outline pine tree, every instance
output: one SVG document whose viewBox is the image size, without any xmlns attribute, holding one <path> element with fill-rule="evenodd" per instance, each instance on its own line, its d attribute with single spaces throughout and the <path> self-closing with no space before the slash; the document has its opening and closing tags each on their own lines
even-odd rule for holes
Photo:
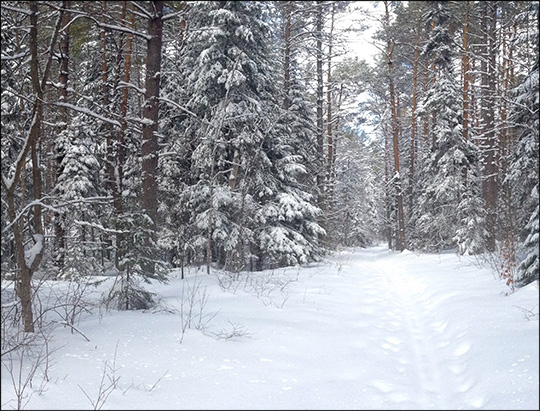
<svg viewBox="0 0 540 411">
<path fill-rule="evenodd" d="M 478 209 L 476 199 L 479 181 L 477 171 L 478 154 L 475 146 L 471 142 L 463 140 L 461 93 L 453 73 L 453 40 L 448 30 L 452 15 L 447 2 L 431 2 L 426 15 L 427 21 L 435 22 L 428 41 L 424 47 L 423 53 L 431 56 L 438 73 L 437 79 L 428 92 L 420 110 L 423 116 L 436 113 L 432 131 L 433 151 L 422 173 L 422 191 L 413 220 L 416 227 L 415 240 L 417 247 L 429 250 L 442 250 L 456 246 L 461 253 L 474 253 L 483 250 L 483 245 L 480 241 L 483 237 L 483 218 Z"/>
<path fill-rule="evenodd" d="M 481 25 L 483 34 L 481 68 L 482 92 L 481 109 L 482 133 L 476 138 L 481 142 L 483 169 L 483 191 L 486 213 L 486 228 L 488 232 L 487 247 L 488 251 L 496 251 L 496 224 L 497 220 L 496 211 L 499 193 L 498 174 L 499 170 L 498 163 L 498 143 L 496 133 L 497 122 L 495 117 L 496 93 L 496 40 L 497 1 L 486 1 L 481 3 L 482 7 L 482 14 Z"/>
</svg>

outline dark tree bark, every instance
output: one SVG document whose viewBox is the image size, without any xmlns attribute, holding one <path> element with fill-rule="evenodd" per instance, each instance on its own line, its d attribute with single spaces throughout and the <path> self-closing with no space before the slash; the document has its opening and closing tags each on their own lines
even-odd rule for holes
<svg viewBox="0 0 540 411">
<path fill-rule="evenodd" d="M 495 70 L 496 50 L 496 21 L 497 5 L 495 1 L 485 1 L 482 5 L 483 55 L 481 62 L 482 98 L 481 114 L 482 120 L 482 142 L 484 154 L 484 172 L 483 193 L 487 215 L 486 220 L 486 228 L 488 232 L 486 243 L 487 250 L 493 252 L 496 248 L 496 211 L 498 192 L 498 162 L 497 153 L 498 149 L 496 140 L 494 111 L 496 86 Z"/>
<path fill-rule="evenodd" d="M 290 97 L 289 97 L 291 82 L 290 64 L 291 54 L 291 6 L 289 1 L 284 7 L 285 17 L 285 40 L 284 73 L 284 108 L 287 112 L 290 107 Z"/>
<path fill-rule="evenodd" d="M 396 192 L 398 213 L 398 233 L 396 246 L 399 251 L 403 251 L 406 247 L 403 200 L 400 171 L 399 146 L 399 125 L 396 95 L 394 87 L 393 72 L 393 65 L 392 56 L 394 45 L 393 41 L 388 37 L 387 44 L 388 75 L 392 123 L 393 148 L 394 154 L 395 176 L 394 180 L 396 188 Z M 387 28 L 389 25 L 389 15 L 388 2 L 384 1 Z"/>
<path fill-rule="evenodd" d="M 316 71 L 317 81 L 316 102 L 317 106 L 316 111 L 316 125 L 317 129 L 316 133 L 317 147 L 317 152 L 319 157 L 319 161 L 321 165 L 316 177 L 316 181 L 318 189 L 318 205 L 321 209 L 325 209 L 324 202 L 324 131 L 323 126 L 324 122 L 323 113 L 323 44 L 322 40 L 323 30 L 323 1 L 317 1 L 316 20 Z"/>
<path fill-rule="evenodd" d="M 413 72 L 413 91 L 411 113 L 411 134 L 410 157 L 409 186 L 409 210 L 412 210 L 414 201 L 413 196 L 414 175 L 415 169 L 417 137 L 417 112 L 416 114 L 418 95 L 418 77 L 420 32 L 421 30 L 420 19 L 416 26 L 416 33 L 414 53 Z"/>
<path fill-rule="evenodd" d="M 470 70 L 469 47 L 469 24 L 470 4 L 467 0 L 466 5 L 465 19 L 463 27 L 462 43 L 463 47 L 462 59 L 463 81 L 463 136 L 464 140 L 469 140 L 469 100 Z"/>
<path fill-rule="evenodd" d="M 59 68 L 58 81 L 59 85 L 58 94 L 58 101 L 64 103 L 68 103 L 69 56 L 70 36 L 70 25 L 69 25 L 71 14 L 68 10 L 71 6 L 71 1 L 63 1 L 62 8 L 65 10 L 62 21 L 62 31 L 60 32 L 59 47 Z M 65 236 L 63 224 L 63 218 L 61 214 L 57 212 L 54 224 L 55 240 L 55 262 L 60 270 L 64 267 L 65 257 Z M 58 130 L 59 135 L 67 129 L 68 119 L 68 111 L 66 106 L 60 106 L 57 110 L 57 117 L 59 126 Z M 63 171 L 62 163 L 65 157 L 65 147 L 57 147 L 56 154 L 56 173 L 55 178 L 57 183 Z"/>
<path fill-rule="evenodd" d="M 30 73 L 33 91 L 32 121 L 13 168 L 14 172 L 11 178 L 7 178 L 2 174 L 2 187 L 4 191 L 8 208 L 8 213 L 14 238 L 14 245 L 18 270 L 16 274 L 15 289 L 21 305 L 24 332 L 34 333 L 34 318 L 32 308 L 32 276 L 39 267 L 43 256 L 44 244 L 43 225 L 41 219 L 41 207 L 38 203 L 32 207 L 34 215 L 32 236 L 34 240 L 33 250 L 25 256 L 24 216 L 18 216 L 18 207 L 22 207 L 16 192 L 20 183 L 24 192 L 24 171 L 26 167 L 28 153 L 31 154 L 32 162 L 35 169 L 32 173 L 33 184 L 40 186 L 34 189 L 34 196 L 39 195 L 34 199 L 41 200 L 41 176 L 37 161 L 37 151 L 43 117 L 43 96 L 49 76 L 54 53 L 50 53 L 41 72 L 40 68 L 38 50 L 38 10 L 37 1 L 28 2 L 29 12 L 29 32 L 28 43 L 30 55 Z M 49 44 L 51 48 L 55 47 L 63 16 L 63 10 L 60 10 L 58 19 Z"/>
<path fill-rule="evenodd" d="M 327 154 L 327 172 L 326 199 L 329 204 L 331 203 L 333 194 L 334 176 L 333 170 L 334 158 L 334 140 L 333 131 L 332 92 L 332 41 L 334 28 L 335 12 L 335 5 L 332 5 L 330 25 L 329 40 L 327 63 L 328 67 L 327 78 Z"/>
<path fill-rule="evenodd" d="M 148 34 L 150 38 L 147 42 L 146 69 L 145 90 L 146 88 L 145 102 L 143 108 L 142 147 L 142 189 L 141 204 L 151 221 L 150 231 L 154 238 L 148 238 L 150 242 L 155 243 L 155 236 L 157 228 L 157 186 L 156 177 L 158 161 L 158 143 L 157 139 L 159 104 L 159 93 L 162 50 L 163 6 L 164 1 L 151 1 L 149 7 L 149 12 L 152 17 L 148 19 Z M 149 264 L 148 269 L 151 274 L 155 269 L 154 264 Z"/>
</svg>

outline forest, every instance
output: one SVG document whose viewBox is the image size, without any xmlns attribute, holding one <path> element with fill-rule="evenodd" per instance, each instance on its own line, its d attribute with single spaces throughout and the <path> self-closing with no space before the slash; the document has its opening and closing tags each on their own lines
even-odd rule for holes
<svg viewBox="0 0 540 411">
<path fill-rule="evenodd" d="M 538 1 L 413 1 L 405 2 L 285 1 L 64 1 L 3 1 L 1 9 L 1 162 L 2 178 L 1 205 L 2 354 L 17 348 L 17 330 L 35 334 L 42 324 L 36 290 L 45 281 L 67 280 L 79 283 L 97 274 L 116 277 L 106 303 L 122 311 L 152 307 L 152 296 L 144 287 L 149 281 L 167 282 L 169 272 L 193 266 L 236 274 L 317 262 L 341 247 L 365 247 L 381 243 L 396 251 L 451 252 L 487 259 L 512 290 L 539 279 L 539 176 Z M 378 12 L 373 40 L 379 51 L 373 63 L 346 54 L 347 38 L 363 32 L 369 23 L 361 14 L 346 30 L 339 21 L 357 2 Z"/>
</svg>

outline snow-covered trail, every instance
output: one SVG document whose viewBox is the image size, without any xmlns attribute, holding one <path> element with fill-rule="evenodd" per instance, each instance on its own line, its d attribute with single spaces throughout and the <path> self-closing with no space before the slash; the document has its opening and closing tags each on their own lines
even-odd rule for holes
<svg viewBox="0 0 540 411">
<path fill-rule="evenodd" d="M 376 327 L 369 332 L 368 343 L 361 355 L 369 358 L 370 370 L 367 385 L 378 390 L 368 396 L 372 401 L 364 402 L 365 408 L 374 408 L 380 403 L 382 409 L 489 409 L 523 407 L 519 393 L 524 390 L 538 390 L 538 364 L 523 365 L 530 360 L 526 347 L 519 346 L 519 336 L 512 356 L 506 341 L 497 341 L 497 329 L 503 328 L 506 321 L 516 314 L 517 305 L 510 305 L 509 297 L 489 298 L 498 292 L 484 272 L 466 261 L 456 261 L 456 255 L 425 255 L 421 257 L 407 251 L 401 254 L 393 253 L 384 248 L 377 247 L 359 251 L 344 260 L 347 267 L 340 272 L 349 281 L 344 289 L 358 297 L 347 299 L 352 302 L 351 311 L 365 327 Z M 533 339 L 532 346 L 533 357 L 538 358 L 538 349 Z M 508 369 L 499 369 L 501 360 L 508 365 Z M 518 367 L 523 371 L 516 376 L 512 367 Z M 504 381 L 502 393 L 495 383 Z M 387 363 L 387 367 L 376 366 Z"/>
<path fill-rule="evenodd" d="M 478 376 L 467 373 L 471 343 L 461 324 L 454 324 L 440 311 L 441 305 L 451 304 L 452 292 L 437 296 L 432 285 L 427 281 L 429 277 L 420 275 L 405 264 L 402 258 L 391 258 L 385 249 L 365 251 L 371 258 L 353 261 L 347 273 L 353 276 L 355 271 L 362 273 L 362 280 L 355 283 L 358 295 L 368 296 L 360 304 L 366 304 L 369 311 L 375 311 L 378 317 L 373 322 L 378 324 L 379 331 L 372 334 L 371 347 L 381 347 L 373 353 L 382 358 L 386 356 L 391 358 L 395 369 L 394 373 L 383 372 L 368 383 L 383 394 L 385 407 L 392 408 L 392 402 L 400 408 L 419 409 L 453 409 L 482 407 L 485 402 L 481 395 L 468 394 Z M 380 358 L 373 361 L 379 362 Z"/>
<path fill-rule="evenodd" d="M 91 341 L 87 341 L 67 329 L 57 337 L 59 348 L 49 375 L 51 381 L 42 395 L 34 394 L 25 409 L 90 409 L 89 399 L 99 395 L 105 365 L 114 366 L 117 386 L 108 396 L 102 409 L 438 409 L 539 409 L 539 348 L 538 319 L 524 319 L 523 309 L 538 311 L 538 287 L 532 286 L 508 297 L 501 295 L 506 285 L 494 279 L 491 273 L 451 254 L 417 255 L 411 252 L 395 253 L 383 247 L 373 248 L 337 253 L 328 263 L 273 272 L 251 273 L 225 290 L 219 287 L 216 277 L 192 271 L 184 281 L 174 277 L 169 284 L 153 284 L 151 289 L 161 295 L 165 306 L 179 308 L 183 287 L 199 287 L 199 297 L 206 295 L 205 314 L 213 318 L 205 333 L 190 328 L 182 335 L 181 317 L 170 310 L 155 310 L 151 312 L 112 312 L 85 318 L 78 326 Z M 10 384 L 2 374 L 2 404 Z M 215 338 L 228 334 L 232 338 Z"/>
<path fill-rule="evenodd" d="M 525 367 L 523 374 L 516 378 L 486 364 L 492 356 L 505 356 L 507 347 L 497 346 L 489 335 L 478 335 L 478 326 L 493 322 L 495 329 L 498 310 L 482 302 L 482 293 L 489 292 L 490 273 L 479 273 L 477 267 L 457 262 L 455 254 L 424 256 L 421 261 L 413 252 L 392 253 L 382 246 L 339 255 L 332 270 L 312 269 L 313 274 L 292 285 L 288 291 L 287 300 L 280 309 L 280 302 L 246 311 L 243 305 L 225 308 L 223 314 L 240 320 L 253 335 L 254 341 L 236 345 L 227 350 L 222 370 L 229 371 L 228 378 L 213 382 L 220 387 L 223 408 L 238 408 L 237 399 L 226 393 L 242 390 L 242 409 L 486 409 L 520 407 L 520 397 L 515 395 L 525 375 L 533 386 L 538 384 L 538 373 Z M 489 384 L 502 377 L 509 390 L 504 394 Z M 525 358 L 514 351 L 512 365 L 517 358 L 523 367 Z M 189 405 L 204 408 L 204 402 Z M 473 303 L 478 298 L 478 307 Z"/>
</svg>

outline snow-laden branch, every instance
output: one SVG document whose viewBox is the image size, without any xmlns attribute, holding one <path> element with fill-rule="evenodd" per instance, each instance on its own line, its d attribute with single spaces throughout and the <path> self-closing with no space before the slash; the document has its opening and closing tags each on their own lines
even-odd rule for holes
<svg viewBox="0 0 540 411">
<path fill-rule="evenodd" d="M 176 108 L 180 109 L 180 110 L 185 112 L 197 120 L 206 125 L 212 127 L 213 125 L 207 121 L 198 117 L 197 114 L 194 113 L 188 109 L 169 99 L 164 97 L 159 97 L 159 100 L 171 105 Z"/>
<path fill-rule="evenodd" d="M 74 220 L 74 223 L 83 226 L 92 227 L 90 228 L 95 228 L 104 232 L 115 234 L 128 234 L 129 232 L 130 231 L 122 230 L 118 230 L 106 228 L 102 225 L 97 223 L 92 223 L 84 221 L 76 220 Z"/>
<path fill-rule="evenodd" d="M 28 9 L 24 9 L 16 7 L 14 7 L 4 3 L 2 6 L 3 9 L 8 10 L 14 11 L 18 13 L 24 14 L 29 16 L 31 13 Z"/>
<path fill-rule="evenodd" d="M 175 18 L 183 14 L 185 14 L 185 11 L 181 10 L 176 12 L 175 12 L 164 15 L 161 20 L 164 22 L 171 19 Z"/>
<path fill-rule="evenodd" d="M 104 201 L 109 204 L 113 197 L 91 197 L 63 202 L 54 206 L 44 203 L 45 200 L 54 199 L 54 197 L 47 196 L 40 199 L 32 201 L 28 204 L 18 213 L 13 221 L 12 221 L 2 230 L 2 234 L 6 233 L 27 211 L 33 207 L 39 206 L 58 214 L 65 212 L 60 209 L 66 207 L 70 205 L 82 203 L 88 204 L 89 203 L 98 203 Z"/>
<path fill-rule="evenodd" d="M 144 88 L 140 88 L 135 85 L 131 83 L 127 83 L 123 81 L 119 81 L 117 88 L 117 90 L 119 90 L 125 88 L 130 88 L 135 90 L 139 93 L 143 95 L 147 94 L 146 93 L 146 89 Z"/>
<path fill-rule="evenodd" d="M 121 125 L 119 121 L 105 117 L 89 109 L 84 107 L 80 107 L 69 103 L 58 102 L 53 104 L 61 107 L 65 107 L 70 109 L 90 116 L 96 118 L 105 122 L 116 126 L 121 127 Z"/>
<path fill-rule="evenodd" d="M 34 130 L 37 126 L 38 120 L 38 115 L 36 111 L 36 107 L 34 105 L 33 112 L 33 117 L 32 124 L 29 131 L 24 139 L 23 144 L 20 150 L 17 158 L 15 162 L 15 174 L 11 178 L 7 177 L 2 174 L 2 185 L 7 192 L 13 191 L 15 182 L 18 181 L 21 172 L 27 155 L 30 147 L 30 142 L 32 134 Z"/>
<path fill-rule="evenodd" d="M 34 234 L 33 236 L 35 243 L 32 247 L 24 252 L 25 263 L 28 268 L 31 269 L 34 262 L 36 256 L 40 255 L 43 249 L 44 239 L 44 234 Z"/>
<path fill-rule="evenodd" d="M 151 19 L 153 16 L 144 8 L 138 3 L 140 2 L 133 1 L 131 2 L 132 6 L 133 6 L 138 9 L 140 13 L 139 13 L 134 10 L 130 11 L 134 14 L 147 19 Z"/>
<path fill-rule="evenodd" d="M 28 55 L 28 51 L 24 51 L 22 52 L 14 55 L 10 55 L 2 54 L 1 53 L 0 60 L 4 61 L 11 60 L 19 59 Z"/>
<path fill-rule="evenodd" d="M 112 30 L 126 33 L 141 37 L 147 40 L 151 40 L 151 36 L 141 32 L 122 26 L 103 23 L 94 17 L 90 15 L 86 14 L 81 14 L 74 17 L 69 24 L 73 24 L 76 19 L 82 18 L 86 18 L 91 20 L 100 28 Z M 82 12 L 75 10 L 71 10 L 69 11 L 81 13 Z"/>
<path fill-rule="evenodd" d="M 399 180 L 400 176 L 399 172 L 397 170 L 394 175 L 385 185 L 385 187 L 389 186 L 392 183 L 397 180 Z"/>
</svg>

